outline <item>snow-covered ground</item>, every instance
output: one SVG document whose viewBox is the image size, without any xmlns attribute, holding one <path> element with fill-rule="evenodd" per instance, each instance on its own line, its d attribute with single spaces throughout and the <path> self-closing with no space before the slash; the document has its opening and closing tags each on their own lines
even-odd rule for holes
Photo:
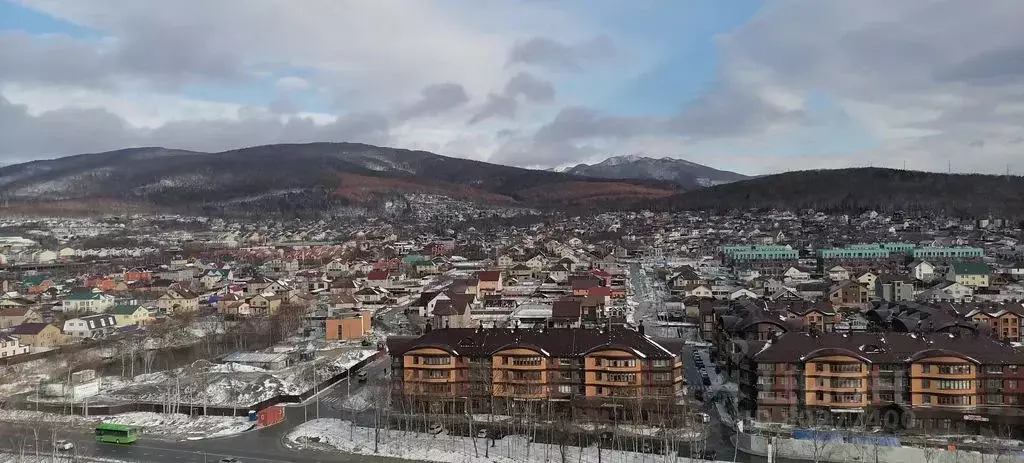
<svg viewBox="0 0 1024 463">
<path fill-rule="evenodd" d="M 101 394 L 94 401 L 139 401 L 236 406 L 247 406 L 283 394 L 299 394 L 310 389 L 316 384 L 351 367 L 360 361 L 373 355 L 377 351 L 361 348 L 350 348 L 321 357 L 314 362 L 304 362 L 278 370 L 270 370 L 239 364 L 215 364 L 205 361 L 198 361 L 187 367 L 161 372 L 139 375 L 129 380 L 113 377 L 101 378 Z"/>
<path fill-rule="evenodd" d="M 349 453 L 384 456 L 422 461 L 470 463 L 516 463 L 533 462 L 538 463 L 570 461 L 575 462 L 599 462 L 598 447 L 560 447 L 556 445 L 529 442 L 525 436 L 507 436 L 496 441 L 494 447 L 488 447 L 490 439 L 455 436 L 444 433 L 438 435 L 392 430 L 380 430 L 378 447 L 375 453 L 375 430 L 371 428 L 354 426 L 348 421 L 333 419 L 319 419 L 300 424 L 288 434 L 287 439 L 290 445 L 304 445 L 325 446 Z M 671 456 L 601 449 L 600 462 L 631 463 L 673 461 Z"/>
<path fill-rule="evenodd" d="M 35 456 L 34 450 L 26 451 L 24 455 L 7 452 L 0 452 L 0 463 L 56 463 L 65 462 L 106 463 L 122 463 L 127 461 L 106 458 L 77 455 L 70 453 L 58 453 L 55 458 L 52 452 L 41 452 L 39 456 Z"/>
<path fill-rule="evenodd" d="M 247 417 L 203 416 L 190 416 L 182 414 L 164 414 L 148 412 L 131 412 L 118 415 L 85 417 L 76 415 L 62 415 L 26 410 L 0 410 L 0 421 L 23 423 L 56 423 L 84 428 L 90 428 L 100 423 L 111 423 L 143 427 L 143 433 L 166 438 L 191 440 L 226 436 L 236 434 L 251 429 L 255 423 L 248 421 Z"/>
</svg>

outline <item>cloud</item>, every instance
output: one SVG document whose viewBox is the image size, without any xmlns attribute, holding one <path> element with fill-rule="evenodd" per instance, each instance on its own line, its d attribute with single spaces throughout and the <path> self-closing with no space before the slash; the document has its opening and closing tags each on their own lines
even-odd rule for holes
<svg viewBox="0 0 1024 463">
<path fill-rule="evenodd" d="M 0 159 L 20 161 L 85 152 L 98 152 L 136 146 L 162 146 L 202 151 L 220 151 L 263 144 L 320 141 L 347 141 L 374 144 L 387 144 L 391 141 L 389 120 L 381 114 L 357 113 L 340 117 L 329 123 L 321 124 L 308 117 L 292 117 L 285 119 L 268 115 L 261 111 L 254 111 L 237 120 L 180 120 L 167 122 L 154 129 L 132 126 L 113 113 L 99 109 L 64 108 L 31 115 L 25 105 L 15 105 L 0 95 Z"/>
<path fill-rule="evenodd" d="M 574 44 L 566 44 L 547 37 L 534 37 L 518 42 L 511 48 L 508 58 L 508 65 L 523 64 L 537 66 L 559 71 L 580 71 L 593 64 L 604 62 L 614 57 L 617 53 L 615 46 L 609 37 L 602 35 L 589 40 Z"/>
<path fill-rule="evenodd" d="M 404 120 L 425 116 L 434 116 L 459 107 L 467 103 L 469 98 L 465 90 L 460 84 L 445 82 L 430 85 L 422 89 L 418 100 L 401 109 L 397 113 L 398 118 Z"/>
<path fill-rule="evenodd" d="M 520 72 L 511 78 L 507 83 L 502 93 L 498 94 L 494 93 L 489 94 L 487 99 L 469 120 L 468 124 L 473 125 L 493 117 L 501 117 L 511 119 L 515 117 L 518 110 L 520 96 L 527 101 L 537 103 L 549 103 L 555 100 L 556 91 L 552 83 L 525 72 Z"/>
<path fill-rule="evenodd" d="M 275 83 L 275 87 L 279 90 L 284 91 L 300 91 L 310 89 L 310 84 L 306 79 L 295 76 L 287 76 L 279 78 Z"/>
</svg>

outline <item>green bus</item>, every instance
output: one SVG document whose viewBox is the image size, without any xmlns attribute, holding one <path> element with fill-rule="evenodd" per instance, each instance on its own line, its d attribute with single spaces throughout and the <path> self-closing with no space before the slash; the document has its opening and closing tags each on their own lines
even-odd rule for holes
<svg viewBox="0 0 1024 463">
<path fill-rule="evenodd" d="M 124 444 L 135 442 L 139 437 L 141 431 L 138 427 L 115 424 L 109 424 L 105 423 L 96 427 L 95 432 L 96 441 L 101 442 Z"/>
</svg>

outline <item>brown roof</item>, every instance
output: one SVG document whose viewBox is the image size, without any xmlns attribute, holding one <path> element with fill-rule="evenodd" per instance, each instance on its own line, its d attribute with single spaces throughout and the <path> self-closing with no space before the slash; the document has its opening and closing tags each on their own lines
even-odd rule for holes
<svg viewBox="0 0 1024 463">
<path fill-rule="evenodd" d="M 28 308 L 20 307 L 7 307 L 9 308 L 0 309 L 0 317 L 23 317 L 29 310 Z"/>
<path fill-rule="evenodd" d="M 481 271 L 477 274 L 479 282 L 480 281 L 496 282 L 500 280 L 501 272 L 499 271 Z"/>
<path fill-rule="evenodd" d="M 582 301 L 578 298 L 571 298 L 554 301 L 552 308 L 552 314 L 551 318 L 568 319 L 577 319 L 581 317 L 582 309 Z"/>
<path fill-rule="evenodd" d="M 870 363 L 903 363 L 933 356 L 957 356 L 979 364 L 1024 364 L 1024 353 L 1007 345 L 998 342 L 987 336 L 969 335 L 958 335 L 946 333 L 924 335 L 911 333 L 828 333 L 815 335 L 802 332 L 791 332 L 780 335 L 754 356 L 755 361 L 763 363 L 796 363 L 827 355 L 849 355 Z"/>
<path fill-rule="evenodd" d="M 613 328 L 602 331 L 595 329 L 554 329 L 536 330 L 532 329 L 466 328 L 433 329 L 414 340 L 388 338 L 388 347 L 391 355 L 401 355 L 410 350 L 425 347 L 434 347 L 447 350 L 459 356 L 476 357 L 489 356 L 501 350 L 515 346 L 534 349 L 549 357 L 565 357 L 578 356 L 604 348 L 620 349 L 625 350 L 645 359 L 661 359 L 672 358 L 677 356 L 663 346 L 632 330 L 624 328 Z"/>
</svg>

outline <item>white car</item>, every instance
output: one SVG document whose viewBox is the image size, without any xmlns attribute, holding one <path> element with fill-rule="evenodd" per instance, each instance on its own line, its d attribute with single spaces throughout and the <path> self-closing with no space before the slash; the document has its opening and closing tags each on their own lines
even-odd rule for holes
<svg viewBox="0 0 1024 463">
<path fill-rule="evenodd" d="M 444 429 L 442 425 L 437 423 L 435 423 L 429 427 L 428 432 L 432 434 L 440 434 Z"/>
<path fill-rule="evenodd" d="M 487 429 L 483 428 L 482 428 L 477 431 L 477 437 L 480 438 L 487 438 Z"/>
<path fill-rule="evenodd" d="M 67 440 L 58 440 L 54 442 L 54 449 L 61 451 L 69 451 L 74 448 L 74 444 Z"/>
</svg>

